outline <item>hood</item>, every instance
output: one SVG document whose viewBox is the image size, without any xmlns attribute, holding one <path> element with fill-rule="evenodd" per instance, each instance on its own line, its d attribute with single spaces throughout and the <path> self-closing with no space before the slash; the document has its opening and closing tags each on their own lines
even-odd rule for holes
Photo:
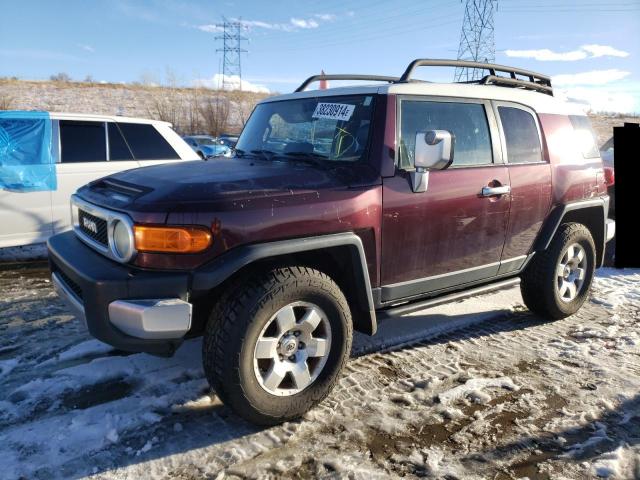
<svg viewBox="0 0 640 480">
<path fill-rule="evenodd" d="M 112 198 L 117 195 L 106 195 L 105 190 L 117 191 L 119 196 L 118 207 L 135 204 L 139 206 L 150 205 L 166 208 L 177 204 L 194 203 L 203 203 L 263 196 L 289 195 L 316 190 L 347 187 L 359 169 L 356 165 L 338 168 L 324 168 L 303 163 L 220 157 L 214 160 L 204 161 L 174 162 L 120 172 L 91 183 L 79 191 L 87 200 L 105 204 L 105 196 Z"/>
</svg>

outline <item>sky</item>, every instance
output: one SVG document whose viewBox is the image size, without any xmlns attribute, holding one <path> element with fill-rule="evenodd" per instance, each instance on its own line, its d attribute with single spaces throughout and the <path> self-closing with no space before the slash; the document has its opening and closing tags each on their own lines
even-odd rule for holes
<svg viewBox="0 0 640 480">
<path fill-rule="evenodd" d="M 80 81 L 89 77 L 95 81 L 215 86 L 220 79 L 222 60 L 219 26 L 223 18 L 242 21 L 245 53 L 241 56 L 243 89 L 289 93 L 307 77 L 323 70 L 328 73 L 364 73 L 399 76 L 414 58 L 456 58 L 465 5 L 459 0 L 267 0 L 85 0 L 22 0 L 18 2 L 0 0 L 0 76 L 42 80 L 61 71 Z M 499 0 L 495 17 L 495 61 L 551 75 L 556 94 L 584 103 L 595 111 L 640 112 L 640 0 Z M 423 74 L 423 78 L 450 82 L 453 72 L 440 71 Z"/>
</svg>

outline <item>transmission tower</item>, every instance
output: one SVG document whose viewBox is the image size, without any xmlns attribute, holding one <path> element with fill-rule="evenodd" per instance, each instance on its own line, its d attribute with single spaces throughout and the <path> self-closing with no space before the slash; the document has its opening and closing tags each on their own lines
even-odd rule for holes
<svg viewBox="0 0 640 480">
<path fill-rule="evenodd" d="M 497 0 L 465 0 L 465 10 L 457 58 L 463 60 L 493 63 L 495 59 L 494 20 L 494 11 L 497 7 Z M 454 77 L 455 82 L 478 80 L 484 75 L 484 71 L 480 69 L 456 67 Z"/>
<path fill-rule="evenodd" d="M 242 34 L 242 30 L 245 28 L 241 20 L 235 21 L 229 21 L 223 17 L 223 22 L 216 25 L 217 27 L 222 29 L 222 35 L 216 36 L 216 40 L 222 40 L 222 48 L 215 50 L 218 52 L 223 52 L 222 71 L 223 76 L 222 85 L 222 89 L 232 89 L 236 87 L 236 82 L 230 77 L 239 77 L 237 88 L 241 90 L 242 86 L 241 54 L 247 52 L 242 46 L 242 42 L 249 40 Z"/>
</svg>

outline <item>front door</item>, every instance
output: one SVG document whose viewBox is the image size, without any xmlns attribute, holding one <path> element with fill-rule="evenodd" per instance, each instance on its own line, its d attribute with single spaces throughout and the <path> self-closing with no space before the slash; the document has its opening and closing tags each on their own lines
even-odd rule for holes
<svg viewBox="0 0 640 480">
<path fill-rule="evenodd" d="M 497 126 L 490 103 L 481 100 L 425 99 L 406 97 L 399 100 L 396 176 L 383 179 L 382 271 L 382 302 L 407 298 L 497 276 L 506 234 L 510 202 L 510 194 L 492 194 L 484 189 L 510 185 L 507 167 L 502 162 Z M 453 164 L 448 169 L 429 172 L 427 191 L 416 194 L 412 191 L 410 172 L 414 170 L 413 157 L 416 133 L 439 129 L 450 131 L 455 137 Z"/>
</svg>

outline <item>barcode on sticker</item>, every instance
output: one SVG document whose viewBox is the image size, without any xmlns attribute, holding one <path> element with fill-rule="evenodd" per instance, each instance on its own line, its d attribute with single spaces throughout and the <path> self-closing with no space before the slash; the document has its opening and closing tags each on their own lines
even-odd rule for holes
<svg viewBox="0 0 640 480">
<path fill-rule="evenodd" d="M 350 119 L 355 109 L 355 105 L 342 104 L 336 103 L 318 103 L 312 117 L 313 118 L 335 119 L 337 120 L 346 121 Z"/>
</svg>

